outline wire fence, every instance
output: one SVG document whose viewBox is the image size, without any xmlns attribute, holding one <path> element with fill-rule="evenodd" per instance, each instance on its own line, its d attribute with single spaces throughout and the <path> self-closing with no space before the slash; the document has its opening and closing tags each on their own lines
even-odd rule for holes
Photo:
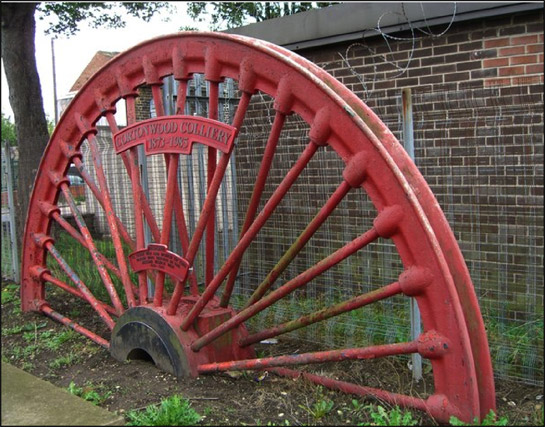
<svg viewBox="0 0 545 427">
<path fill-rule="evenodd" d="M 15 204 L 14 199 L 17 189 L 16 190 L 17 165 L 18 161 L 17 152 L 14 147 L 9 147 L 7 143 L 2 145 L 1 176 L 1 206 L 2 214 L 1 237 L 1 257 L 2 279 L 19 281 L 19 264 L 18 251 L 16 237 Z"/>
<path fill-rule="evenodd" d="M 511 89 L 508 96 L 498 87 L 485 88 L 461 87 L 451 90 L 414 90 L 412 99 L 414 127 L 415 160 L 441 205 L 462 249 L 476 288 L 487 329 L 496 377 L 535 383 L 543 381 L 543 269 L 543 156 L 543 98 L 531 93 L 527 85 Z M 245 253 L 235 286 L 234 308 L 240 308 L 246 299 L 263 280 L 340 183 L 345 164 L 333 150 L 325 149 L 315 156 Z M 376 243 L 339 264 L 288 297 L 251 319 L 247 326 L 251 331 L 287 321 L 396 281 L 403 268 L 394 245 L 387 243 Z M 216 272 L 231 252 L 239 236 L 273 119 L 272 99 L 264 93 L 254 95 L 238 140 L 235 157 L 220 189 L 216 205 L 215 250 Z M 292 337 L 330 348 L 405 341 L 410 337 L 409 299 L 399 296 L 290 333 Z M 278 284 L 283 283 L 316 263 L 370 227 L 377 212 L 363 191 L 349 193 L 312 239 L 278 279 Z M 113 150 L 110 130 L 100 129 L 97 139 L 107 177 L 115 212 L 130 234 L 134 236 L 131 188 L 123 163 Z M 178 180 L 190 236 L 194 231 L 207 189 L 206 151 L 195 147 L 193 154 L 182 159 Z M 298 115 L 291 115 L 284 126 L 261 202 L 260 210 L 303 150 L 308 134 L 308 126 Z M 142 165 L 152 212 L 161 227 L 166 183 L 166 166 L 162 156 L 149 156 Z M 394 98 L 373 97 L 373 109 L 402 141 L 402 100 L 400 91 Z M 105 213 L 87 187 L 85 193 L 78 201 L 81 212 L 87 215 L 95 236 L 108 235 Z M 186 114 L 206 114 L 207 92 L 205 83 L 197 77 L 189 91 L 191 105 L 186 106 Z M 221 87 L 225 99 L 220 105 L 224 120 L 230 122 L 238 97 L 236 88 Z M 95 177 L 88 146 L 85 142 L 81 148 L 87 171 Z M 173 221 L 170 249 L 180 252 L 179 231 Z M 205 271 L 202 248 L 195 262 L 195 271 Z M 164 94 L 170 104 L 177 87 Z M 68 216 L 60 200 L 61 212 Z"/>
</svg>

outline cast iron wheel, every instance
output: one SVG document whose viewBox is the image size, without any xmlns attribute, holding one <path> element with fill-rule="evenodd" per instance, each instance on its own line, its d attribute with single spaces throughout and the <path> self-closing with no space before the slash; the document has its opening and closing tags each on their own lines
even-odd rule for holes
<svg viewBox="0 0 545 427">
<path fill-rule="evenodd" d="M 149 354 L 158 366 L 180 377 L 229 370 L 267 369 L 281 375 L 300 376 L 329 387 L 361 395 L 371 395 L 392 403 L 427 411 L 439 421 L 447 421 L 452 414 L 466 421 L 484 417 L 495 405 L 493 376 L 486 335 L 470 276 L 451 229 L 426 182 L 395 137 L 364 103 L 326 72 L 298 55 L 263 41 L 225 34 L 189 32 L 152 39 L 116 56 L 84 85 L 62 116 L 44 154 L 33 190 L 24 238 L 22 309 L 39 311 L 71 327 L 108 349 L 120 360 L 139 350 Z M 423 333 L 413 341 L 256 359 L 252 345 L 398 295 L 415 298 L 422 314 Z M 283 255 L 271 260 L 273 267 L 243 304 L 233 309 L 232 294 L 244 255 L 316 154 L 327 149 L 345 164 L 336 188 Z M 398 280 L 292 320 L 251 333 L 244 324 L 361 250 L 377 240 L 392 242 L 403 266 Z M 238 143 L 253 98 L 269 96 L 271 124 L 267 137 L 251 144 L 262 144 L 263 154 L 236 245 L 217 267 L 216 208 L 220 186 Z M 390 356 L 418 353 L 432 364 L 435 392 L 424 399 L 289 369 L 292 365 Z M 370 227 L 281 285 L 274 284 L 348 194 L 360 192 L 371 201 L 377 213 Z M 188 227 L 179 180 L 181 155 L 190 156 L 195 142 L 207 146 L 207 190 L 194 230 Z M 272 178 L 273 160 L 282 131 L 290 115 L 308 124 L 307 142 L 288 172 L 275 182 Z M 110 332 L 102 336 L 54 309 L 47 295 L 46 284 L 86 301 Z M 107 250 L 85 219 L 70 188 L 67 173 L 72 163 L 78 168 L 107 225 Z M 106 165 L 97 140 L 97 121 L 106 120 L 115 151 L 123 162 L 123 176 L 129 194 L 122 194 L 129 216 L 121 213 L 112 190 L 111 165 Z M 87 251 L 105 292 L 99 299 L 94 286 L 81 280 L 77 265 L 70 265 L 52 235 L 53 225 L 64 238 Z M 140 164 L 143 149 L 147 157 L 161 159 L 165 173 L 161 210 L 153 209 L 143 187 Z M 205 117 L 184 114 L 188 84 L 200 73 L 210 85 Z M 231 124 L 218 121 L 219 87 L 227 79 L 235 80 L 240 96 Z M 144 87 L 150 87 L 157 117 L 141 121 L 137 113 L 137 101 Z M 173 76 L 179 86 L 175 111 L 166 115 L 162 92 L 166 76 Z M 126 106 L 128 126 L 120 130 L 114 115 L 121 102 Z M 77 225 L 70 224 L 63 216 L 61 202 L 67 204 Z M 194 268 L 198 253 L 204 258 L 203 275 Z M 182 249 L 174 250 L 172 234 L 176 234 Z M 271 184 L 273 188 L 267 201 L 262 198 Z M 146 239 L 146 226 L 152 239 Z"/>
</svg>

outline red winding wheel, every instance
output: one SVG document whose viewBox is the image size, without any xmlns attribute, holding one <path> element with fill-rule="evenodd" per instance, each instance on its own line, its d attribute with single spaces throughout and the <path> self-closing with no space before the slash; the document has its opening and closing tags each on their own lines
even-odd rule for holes
<svg viewBox="0 0 545 427">
<path fill-rule="evenodd" d="M 136 351 L 146 351 L 158 366 L 180 377 L 227 370 L 268 369 L 282 375 L 302 376 L 319 384 L 360 395 L 372 395 L 392 403 L 424 410 L 440 421 L 447 421 L 451 414 L 468 421 L 485 415 L 495 407 L 494 383 L 486 335 L 470 276 L 451 230 L 429 187 L 398 141 L 372 111 L 351 92 L 322 69 L 293 53 L 263 41 L 225 34 L 188 32 L 159 38 L 141 44 L 114 58 L 86 83 L 64 113 L 43 156 L 31 201 L 24 239 L 22 309 L 39 311 L 73 328 L 105 347 L 118 359 L 125 359 Z M 264 339 L 277 336 L 397 295 L 415 297 L 422 315 L 423 333 L 414 341 L 257 359 L 252 346 Z M 233 309 L 232 294 L 243 256 L 319 150 L 329 150 L 345 163 L 344 172 L 337 177 L 336 188 L 310 222 L 297 231 L 298 237 L 286 252 L 275 259 L 259 259 L 260 264 L 274 267 L 254 285 L 253 294 L 237 309 Z M 365 251 L 374 241 L 392 241 L 403 265 L 399 280 L 287 322 L 249 332 L 245 323 L 348 258 Z M 427 400 L 293 370 L 292 365 L 399 355 L 417 353 L 430 360 L 434 378 L 434 392 Z M 265 147 L 249 202 L 240 210 L 244 217 L 235 247 L 220 260 L 214 230 L 221 183 L 231 159 L 244 142 Z M 283 272 L 348 194 L 361 191 L 378 212 L 370 227 L 347 240 L 344 245 L 284 282 Z M 189 226 L 179 179 L 182 158 L 193 154 L 196 144 L 207 146 L 207 190 L 194 228 Z M 287 173 L 273 179 L 273 160 L 281 134 L 290 114 L 309 125 L 305 145 Z M 46 283 L 87 302 L 109 332 L 102 335 L 56 311 L 46 292 Z M 81 172 L 93 202 L 104 215 L 107 233 L 97 236 L 86 220 L 70 188 L 67 173 L 72 162 Z M 117 179 L 126 182 L 126 194 L 121 195 L 130 215 L 122 213 L 112 191 L 112 164 L 107 164 L 98 141 L 96 123 L 103 118 L 108 124 L 114 150 L 122 161 Z M 273 100 L 267 104 L 271 124 L 265 139 L 241 142 L 236 139 L 244 130 L 252 103 L 257 95 Z M 143 184 L 139 162 L 142 157 L 159 159 L 166 173 L 160 209 L 152 207 Z M 72 266 L 52 235 L 53 225 L 60 230 L 56 235 L 87 251 L 96 271 L 94 284 L 85 282 L 77 264 Z M 183 114 L 188 84 L 199 73 L 209 83 L 208 113 L 201 116 Z M 218 121 L 219 86 L 227 78 L 236 81 L 240 96 L 231 124 Z M 150 86 L 157 117 L 138 121 L 136 107 L 143 86 Z M 174 114 L 166 115 L 162 92 L 165 76 L 173 76 L 179 87 Z M 126 106 L 128 126 L 120 129 L 113 114 L 122 102 Z M 61 214 L 61 200 L 66 202 L 76 223 L 71 225 Z M 195 268 L 196 258 L 202 255 L 205 266 L 203 275 Z M 181 244 L 181 249 L 174 248 L 173 233 Z"/>
</svg>

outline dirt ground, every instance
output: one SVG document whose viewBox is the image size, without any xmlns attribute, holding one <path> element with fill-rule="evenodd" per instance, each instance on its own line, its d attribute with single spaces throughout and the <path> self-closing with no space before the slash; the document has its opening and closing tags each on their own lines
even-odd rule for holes
<svg viewBox="0 0 545 427">
<path fill-rule="evenodd" d="M 381 405 L 389 410 L 389 404 L 372 399 L 365 399 L 319 387 L 301 379 L 294 380 L 263 372 L 234 372 L 201 376 L 195 379 L 178 380 L 173 376 L 158 370 L 151 362 L 143 360 L 117 362 L 106 350 L 78 334 L 67 334 L 68 328 L 44 316 L 34 313 L 21 313 L 16 285 L 2 282 L 2 360 L 23 369 L 60 387 L 68 388 L 71 383 L 82 390 L 95 391 L 99 405 L 121 414 L 159 402 L 163 398 L 177 393 L 190 400 L 192 407 L 202 416 L 201 425 L 355 425 L 375 422 L 370 416 L 370 405 Z M 349 376 L 366 385 L 396 392 L 426 397 L 433 391 L 433 379 L 431 373 L 426 373 L 423 382 L 414 383 L 405 363 L 382 359 L 370 361 L 322 365 L 313 365 L 312 370 L 341 378 Z M 497 414 L 508 418 L 511 425 L 543 425 L 543 387 L 496 380 Z M 260 355 L 301 353 L 317 349 L 301 342 L 280 341 L 276 344 L 260 344 L 256 349 Z M 64 299 L 57 302 L 60 306 L 65 305 L 70 312 L 84 315 L 89 308 L 78 300 Z M 438 425 L 436 421 L 424 413 L 414 410 L 412 415 L 419 425 Z"/>
</svg>

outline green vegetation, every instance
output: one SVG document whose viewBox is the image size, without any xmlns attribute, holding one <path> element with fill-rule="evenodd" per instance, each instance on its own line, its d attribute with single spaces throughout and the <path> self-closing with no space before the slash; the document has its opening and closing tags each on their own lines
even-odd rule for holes
<svg viewBox="0 0 545 427">
<path fill-rule="evenodd" d="M 57 250 L 69 266 L 77 275 L 82 282 L 86 285 L 96 298 L 107 303 L 111 301 L 98 269 L 87 249 L 77 242 L 67 233 L 57 233 L 54 244 Z M 116 255 L 113 243 L 110 239 L 101 240 L 97 239 L 93 241 L 99 252 L 115 264 Z M 50 256 L 46 261 L 52 275 L 69 284 L 73 283 L 54 258 Z M 126 304 L 126 298 L 121 280 L 110 272 L 109 275 L 123 304 Z M 134 283 L 138 283 L 137 275 L 131 272 L 131 279 Z M 125 255 L 130 252 L 128 248 L 123 247 Z"/>
<path fill-rule="evenodd" d="M 365 423 L 357 424 L 364 426 L 370 425 L 373 426 L 408 426 L 417 425 L 418 421 L 414 419 L 412 413 L 409 411 L 403 411 L 397 406 L 396 406 L 388 411 L 383 407 L 379 405 L 375 406 L 369 405 L 364 408 L 369 410 L 369 415 L 373 421 L 371 424 Z"/>
<path fill-rule="evenodd" d="M 1 296 L 1 304 L 3 305 L 12 302 L 16 301 L 18 298 L 18 294 L 19 286 L 16 284 L 8 284 L 2 289 Z"/>
<path fill-rule="evenodd" d="M 37 322 L 33 322 L 10 328 L 2 328 L 2 335 L 5 336 L 18 334 L 23 332 L 35 331 L 39 329 L 41 329 L 47 326 L 47 322 L 35 323 Z"/>
<path fill-rule="evenodd" d="M 200 421 L 201 417 L 191 406 L 189 401 L 178 395 L 174 395 L 162 400 L 159 405 L 151 405 L 142 411 L 130 411 L 126 414 L 130 422 L 126 425 L 141 426 L 180 426 L 193 425 Z"/>
<path fill-rule="evenodd" d="M 68 392 L 84 399 L 91 402 L 96 405 L 102 404 L 106 399 L 112 395 L 112 391 L 104 391 L 105 387 L 101 384 L 96 385 L 90 382 L 86 383 L 84 387 L 79 387 L 72 381 L 67 388 Z"/>
<path fill-rule="evenodd" d="M 300 408 L 306 411 L 310 414 L 317 420 L 321 419 L 329 413 L 332 409 L 334 405 L 333 401 L 326 399 L 320 399 L 314 403 L 311 407 L 299 405 Z"/>
<path fill-rule="evenodd" d="M 62 356 L 61 356 L 55 359 L 49 364 L 50 368 L 55 369 L 56 369 L 69 366 L 75 364 L 79 360 L 79 356 L 75 353 L 71 352 L 66 355 Z"/>
<path fill-rule="evenodd" d="M 211 15 L 211 29 L 215 31 L 229 28 L 238 27 L 253 22 L 259 22 L 278 17 L 306 11 L 315 8 L 320 8 L 330 6 L 339 2 L 229 2 L 188 2 L 188 15 L 193 19 L 199 21 L 203 21 L 205 15 Z M 213 11 L 209 11 L 209 7 L 213 7 Z"/>
<path fill-rule="evenodd" d="M 506 417 L 498 417 L 492 409 L 480 423 L 476 417 L 473 422 L 474 423 L 469 424 L 464 422 L 453 416 L 450 418 L 449 423 L 454 426 L 503 426 L 512 425 Z"/>
<path fill-rule="evenodd" d="M 11 117 L 7 116 L 2 112 L 1 115 L 1 124 L 2 146 L 6 140 L 10 146 L 17 146 L 17 139 L 16 135 L 15 124 L 11 121 Z"/>
</svg>

